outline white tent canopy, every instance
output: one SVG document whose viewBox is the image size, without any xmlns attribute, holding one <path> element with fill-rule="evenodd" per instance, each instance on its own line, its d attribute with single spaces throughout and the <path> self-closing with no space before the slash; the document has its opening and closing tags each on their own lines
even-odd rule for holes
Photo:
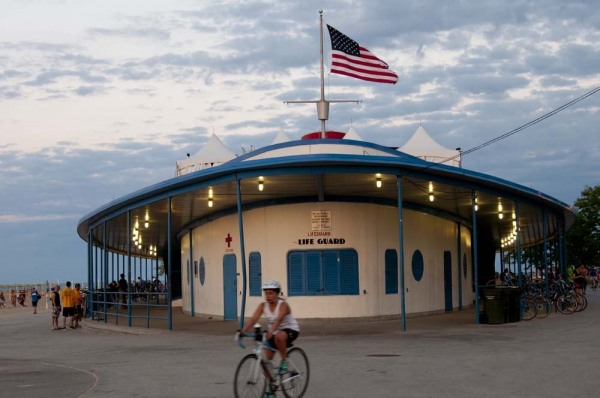
<svg viewBox="0 0 600 398">
<path fill-rule="evenodd" d="M 344 139 L 354 140 L 359 141 L 364 141 L 363 139 L 353 127 L 351 126 L 348 131 L 344 137 Z"/>
<path fill-rule="evenodd" d="M 285 133 L 286 132 L 280 131 L 271 143 L 272 145 L 282 143 L 289 142 L 291 141 L 290 137 Z"/>
<path fill-rule="evenodd" d="M 195 154 L 185 159 L 176 162 L 176 176 L 184 175 L 196 171 L 222 164 L 236 157 L 235 153 L 225 146 L 221 140 L 213 133 L 202 149 Z"/>
<path fill-rule="evenodd" d="M 435 162 L 457 167 L 461 167 L 461 162 L 460 151 L 455 149 L 449 149 L 444 147 L 435 141 L 425 130 L 421 125 L 403 146 L 397 150 L 420 158 L 430 162 Z"/>
</svg>

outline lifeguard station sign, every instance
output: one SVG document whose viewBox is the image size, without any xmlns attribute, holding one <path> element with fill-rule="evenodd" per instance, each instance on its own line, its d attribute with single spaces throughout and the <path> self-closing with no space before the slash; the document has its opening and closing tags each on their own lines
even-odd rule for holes
<svg viewBox="0 0 600 398">
<path fill-rule="evenodd" d="M 341 238 L 331 237 L 332 223 L 331 211 L 327 210 L 319 210 L 315 211 L 311 211 L 311 231 L 307 233 L 308 238 L 299 239 L 297 243 L 300 245 L 326 245 L 345 244 L 345 239 Z"/>
</svg>

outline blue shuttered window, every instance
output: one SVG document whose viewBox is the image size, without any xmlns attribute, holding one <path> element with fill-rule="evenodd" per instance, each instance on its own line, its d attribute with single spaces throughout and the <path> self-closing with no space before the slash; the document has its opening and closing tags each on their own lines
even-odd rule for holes
<svg viewBox="0 0 600 398">
<path fill-rule="evenodd" d="M 341 291 L 340 274 L 340 267 L 338 253 L 337 251 L 322 252 L 322 267 L 323 289 L 323 294 L 337 294 Z"/>
<path fill-rule="evenodd" d="M 315 250 L 313 251 L 296 251 L 288 253 L 288 287 L 289 295 L 359 295 L 358 254 L 353 250 Z"/>
<path fill-rule="evenodd" d="M 322 290 L 321 269 L 321 264 L 320 253 L 316 252 L 309 252 L 305 254 L 306 264 L 306 279 L 307 285 L 306 294 L 314 295 L 321 294 Z"/>
<path fill-rule="evenodd" d="M 288 259 L 288 287 L 289 295 L 306 295 L 306 287 L 305 280 L 306 268 L 304 262 L 304 258 L 303 253 L 299 252 L 294 252 L 289 254 Z"/>
<path fill-rule="evenodd" d="M 252 252 L 249 256 L 249 292 L 250 296 L 261 296 L 262 294 L 261 288 L 262 282 L 262 268 L 261 257 L 260 253 L 256 252 Z"/>
<path fill-rule="evenodd" d="M 398 294 L 398 258 L 397 253 L 395 249 L 388 249 L 385 253 L 385 294 Z"/>
<path fill-rule="evenodd" d="M 359 293 L 358 257 L 357 253 L 353 250 L 340 251 L 340 268 L 341 290 L 341 294 L 352 295 L 358 295 Z"/>
</svg>

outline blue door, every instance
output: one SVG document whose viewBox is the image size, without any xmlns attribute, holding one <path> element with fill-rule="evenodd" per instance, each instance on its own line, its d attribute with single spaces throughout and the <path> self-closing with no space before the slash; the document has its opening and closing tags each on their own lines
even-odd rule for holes
<svg viewBox="0 0 600 398">
<path fill-rule="evenodd" d="M 236 257 L 234 254 L 228 254 L 223 257 L 223 281 L 224 303 L 224 320 L 237 320 L 237 280 Z"/>
<path fill-rule="evenodd" d="M 445 306 L 445 311 L 452 311 L 452 257 L 450 251 L 444 251 L 444 284 Z"/>
</svg>

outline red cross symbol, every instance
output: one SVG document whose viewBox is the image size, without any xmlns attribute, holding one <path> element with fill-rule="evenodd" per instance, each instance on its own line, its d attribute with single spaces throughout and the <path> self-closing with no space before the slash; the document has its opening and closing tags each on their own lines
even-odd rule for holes
<svg viewBox="0 0 600 398">
<path fill-rule="evenodd" d="M 228 233 L 226 239 L 225 237 L 225 241 L 227 242 L 228 249 L 229 248 L 232 241 L 232 236 L 231 238 L 230 233 Z"/>
</svg>

